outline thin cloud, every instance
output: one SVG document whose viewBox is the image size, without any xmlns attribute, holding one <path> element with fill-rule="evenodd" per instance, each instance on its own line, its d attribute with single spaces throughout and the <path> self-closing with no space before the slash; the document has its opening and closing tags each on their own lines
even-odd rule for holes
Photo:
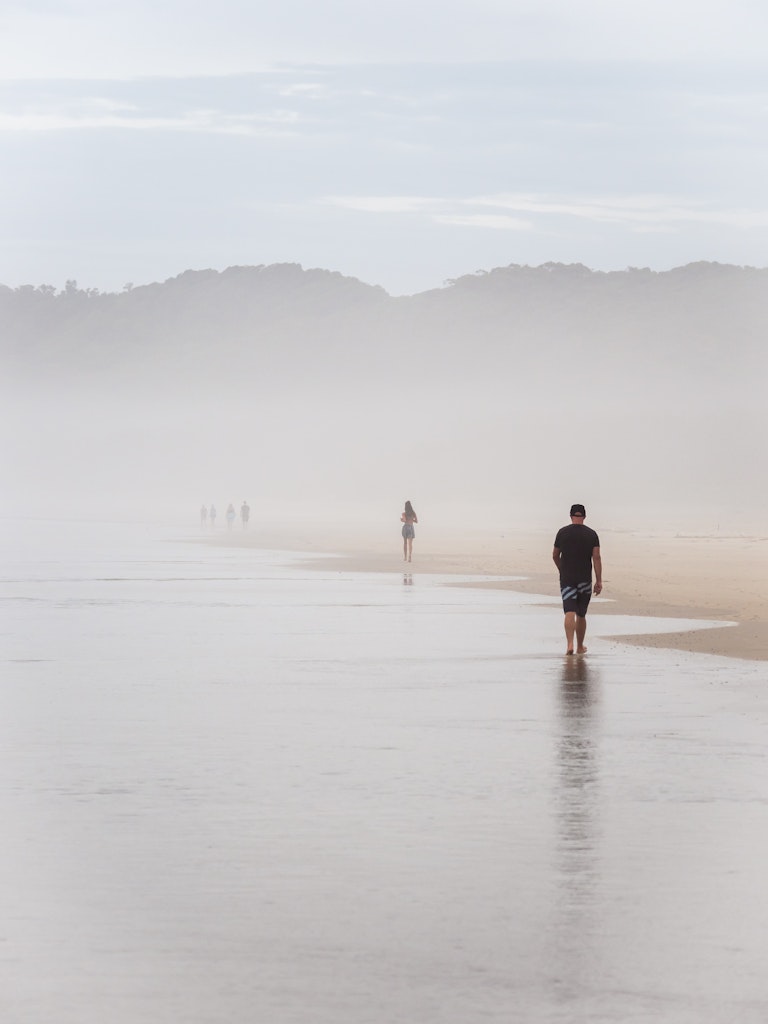
<svg viewBox="0 0 768 1024">
<path fill-rule="evenodd" d="M 296 97 L 313 99 L 318 98 L 327 98 L 330 92 L 327 85 L 323 83 L 298 83 L 294 82 L 289 84 L 274 87 L 274 92 L 283 97 L 291 98 Z"/>
<path fill-rule="evenodd" d="M 502 195 L 476 198 L 465 202 L 470 204 L 523 213 L 536 213 L 548 216 L 567 216 L 609 224 L 615 224 L 630 228 L 643 229 L 686 223 L 715 224 L 744 228 L 768 226 L 768 212 L 763 210 L 716 208 L 710 203 L 664 196 L 651 195 L 589 199 L 533 196 L 529 195 Z"/>
<path fill-rule="evenodd" d="M 438 205 L 444 204 L 444 200 L 424 197 L 404 196 L 392 196 L 386 197 L 374 196 L 366 197 L 327 197 L 321 201 L 325 204 L 347 209 L 370 213 L 412 213 L 425 211 Z"/>
<path fill-rule="evenodd" d="M 131 5 L 92 0 L 72 0 L 66 3 L 22 3 L 12 0 L 0 9 L 0 78 L 89 78 L 210 74 L 253 71 L 281 62 L 326 63 L 454 62 L 541 59 L 620 60 L 762 58 L 768 18 L 764 6 L 750 0 L 648 0 L 642 5 L 610 4 L 602 0 L 516 0 L 455 0 L 447 17 L 445 2 L 394 0 L 385 5 L 360 4 L 359 0 L 284 0 L 281 4 L 255 5 L 236 0 L 222 0 L 214 9 L 182 0 L 136 0 Z"/>
<path fill-rule="evenodd" d="M 157 116 L 140 114 L 135 106 L 91 99 L 83 102 L 77 109 L 46 110 L 30 109 L 13 113 L 0 112 L 0 132 L 49 132 L 53 131 L 118 129 L 134 131 L 160 131 L 261 136 L 275 133 L 277 128 L 292 129 L 300 120 L 298 112 L 288 110 L 276 110 L 262 113 L 230 114 L 213 109 L 188 111 L 176 116 Z"/>
<path fill-rule="evenodd" d="M 522 231 L 532 230 L 535 225 L 532 221 L 500 214 L 473 214 L 468 215 L 437 215 L 433 219 L 436 223 L 454 226 L 491 229 L 495 230 Z"/>
<path fill-rule="evenodd" d="M 549 219 L 571 218 L 620 227 L 636 233 L 660 233 L 674 230 L 679 226 L 696 224 L 748 229 L 768 226 L 768 210 L 718 207 L 712 203 L 651 194 L 622 197 L 585 198 L 526 194 L 501 194 L 466 198 L 391 196 L 328 197 L 323 202 L 339 207 L 364 213 L 405 214 L 422 214 L 437 224 L 493 230 L 526 231 Z"/>
</svg>

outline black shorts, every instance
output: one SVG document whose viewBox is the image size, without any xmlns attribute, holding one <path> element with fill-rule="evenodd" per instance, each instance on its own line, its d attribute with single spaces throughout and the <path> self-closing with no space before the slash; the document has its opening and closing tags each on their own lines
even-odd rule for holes
<svg viewBox="0 0 768 1024">
<path fill-rule="evenodd" d="M 561 594 L 564 612 L 575 612 L 578 617 L 585 617 L 592 593 L 592 585 L 591 581 L 574 584 L 561 585 Z"/>
</svg>

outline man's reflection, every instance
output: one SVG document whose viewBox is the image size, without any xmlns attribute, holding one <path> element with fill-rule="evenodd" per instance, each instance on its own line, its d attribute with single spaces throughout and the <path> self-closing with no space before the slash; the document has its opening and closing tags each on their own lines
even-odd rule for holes
<svg viewBox="0 0 768 1024">
<path fill-rule="evenodd" d="M 556 827 L 555 850 L 556 906 L 553 938 L 558 954 L 558 989 L 564 998 L 583 987 L 585 977 L 589 975 L 599 871 L 599 846 L 600 832 L 599 809 L 599 682 L 597 669 L 585 657 L 569 657 L 564 660 L 558 686 L 557 728 L 554 804 Z"/>
</svg>

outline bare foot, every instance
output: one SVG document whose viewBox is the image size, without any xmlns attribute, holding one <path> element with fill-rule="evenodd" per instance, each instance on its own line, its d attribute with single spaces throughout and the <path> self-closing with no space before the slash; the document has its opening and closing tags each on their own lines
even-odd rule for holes
<svg viewBox="0 0 768 1024">
<path fill-rule="evenodd" d="M 574 653 L 573 649 L 569 649 L 566 651 L 566 655 L 568 656 L 572 656 Z"/>
<path fill-rule="evenodd" d="M 583 654 L 587 653 L 587 648 L 586 646 L 582 646 L 577 649 L 577 654 Z"/>
</svg>

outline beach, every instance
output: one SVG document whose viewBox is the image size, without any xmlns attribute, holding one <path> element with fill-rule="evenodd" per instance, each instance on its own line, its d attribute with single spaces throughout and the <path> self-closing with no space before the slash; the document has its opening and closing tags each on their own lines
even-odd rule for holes
<svg viewBox="0 0 768 1024">
<path fill-rule="evenodd" d="M 549 576 L 509 579 L 535 563 L 533 537 L 481 538 L 458 555 L 419 529 L 410 565 L 390 547 L 349 536 L 347 554 L 329 531 L 283 523 L 269 539 L 261 524 L 230 533 L 116 523 L 12 522 L 1 536 L 4 621 L 0 803 L 6 846 L 0 889 L 4 910 L 3 1021 L 8 1023 L 121 1024 L 261 1020 L 276 1024 L 463 1024 L 480 1018 L 493 1024 L 663 1020 L 667 1024 L 761 1024 L 765 1017 L 763 861 L 766 701 L 762 662 L 626 644 L 648 627 L 664 644 L 677 620 L 629 615 L 618 602 L 598 602 L 588 657 L 563 657 L 560 607 Z M 691 636 L 726 633 L 704 618 L 678 620 Z"/>
<path fill-rule="evenodd" d="M 723 620 L 722 628 L 627 636 L 627 643 L 752 660 L 768 660 L 768 535 L 735 535 L 624 531 L 600 530 L 604 588 L 601 600 L 592 600 L 590 615 L 662 616 L 666 618 Z M 394 572 L 406 568 L 414 573 L 518 577 L 458 584 L 515 590 L 532 595 L 558 596 L 557 576 L 550 557 L 555 530 L 461 530 L 418 526 L 412 564 L 403 563 L 402 544 L 395 528 L 390 538 L 363 526 L 341 528 L 327 523 L 275 525 L 256 523 L 250 530 L 204 536 L 218 544 L 303 551 L 308 565 L 328 566 L 328 556 L 343 570 L 359 572 Z"/>
</svg>

